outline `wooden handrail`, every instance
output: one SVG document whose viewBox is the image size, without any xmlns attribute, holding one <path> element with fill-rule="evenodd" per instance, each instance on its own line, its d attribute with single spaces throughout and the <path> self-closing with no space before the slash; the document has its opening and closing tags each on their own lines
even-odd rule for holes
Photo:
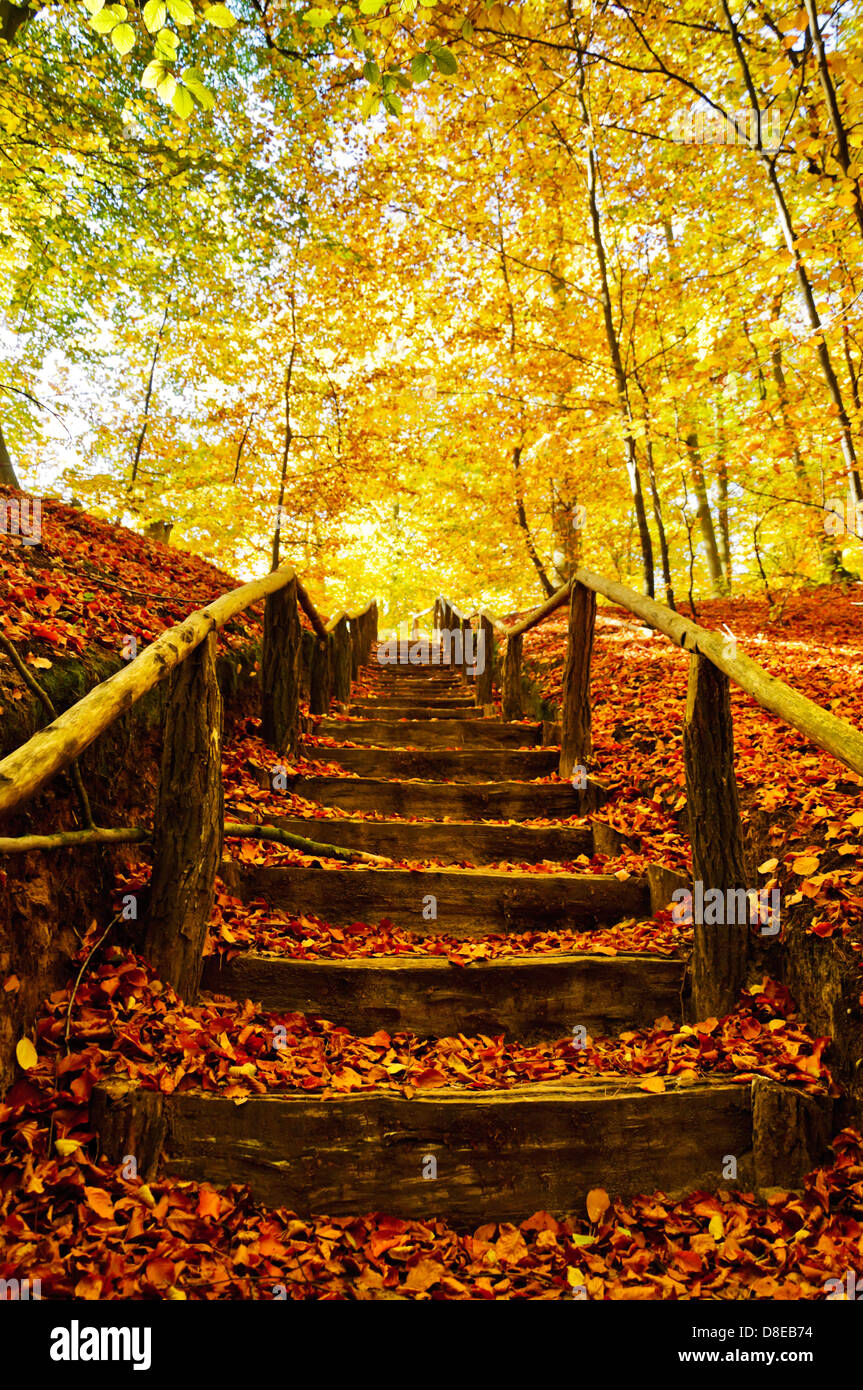
<svg viewBox="0 0 863 1390">
<path fill-rule="evenodd" d="M 0 762 L 0 815 L 8 813 L 39 792 L 49 780 L 63 770 L 111 724 L 199 647 L 207 636 L 256 603 L 279 592 L 297 578 L 293 569 L 286 566 L 224 594 L 159 636 L 128 665 L 98 685 Z M 297 599 L 321 636 L 326 637 L 329 625 L 324 624 L 301 585 L 296 582 Z"/>
<path fill-rule="evenodd" d="M 515 638 L 534 627 L 567 601 L 575 583 L 630 611 L 647 625 L 660 632 L 685 650 L 705 656 L 732 681 L 765 708 L 802 733 L 816 745 L 863 776 L 863 732 L 773 676 L 757 662 L 736 652 L 726 634 L 708 629 L 618 582 L 586 569 L 577 568 L 569 582 L 517 624 L 505 625 L 487 615 L 503 638 Z"/>
</svg>

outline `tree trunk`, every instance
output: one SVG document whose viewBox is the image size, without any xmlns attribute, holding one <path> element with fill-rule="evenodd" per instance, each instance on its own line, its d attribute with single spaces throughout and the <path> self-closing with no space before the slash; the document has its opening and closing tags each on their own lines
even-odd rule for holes
<svg viewBox="0 0 863 1390">
<path fill-rule="evenodd" d="M 697 503 L 697 518 L 705 546 L 712 597 L 720 596 L 724 590 L 724 576 L 702 467 L 698 437 L 693 429 L 686 435 L 686 444 L 690 460 L 690 473 Z"/>
<path fill-rule="evenodd" d="M 21 490 L 21 486 L 17 476 L 6 445 L 5 438 L 0 427 L 0 485 L 6 486 Z"/>
<path fill-rule="evenodd" d="M 198 992 L 207 926 L 213 902 L 215 879 L 221 860 L 224 822 L 221 765 L 222 704 L 216 674 L 217 636 L 212 632 L 171 678 L 153 836 L 153 870 L 144 948 L 159 978 L 171 985 L 185 1002 L 193 1002 Z"/>
<path fill-rule="evenodd" d="M 536 548 L 528 521 L 524 503 L 520 469 L 521 463 L 521 445 L 513 447 L 512 461 L 515 478 L 515 496 L 517 521 L 525 537 L 525 542 L 529 557 L 535 568 L 546 595 L 551 596 L 556 590 L 546 571 Z"/>
<path fill-rule="evenodd" d="M 596 609 L 596 595 L 576 581 L 571 590 L 567 652 L 563 680 L 561 753 L 559 767 L 561 777 L 571 778 L 575 766 L 587 766 L 592 747 L 591 732 L 590 673 Z"/>
<path fill-rule="evenodd" d="M 733 730 L 728 678 L 703 656 L 691 654 L 683 740 L 689 831 L 692 846 L 693 880 L 702 884 L 705 896 L 711 890 L 746 889 L 747 881 L 734 762 Z M 745 981 L 749 930 L 748 913 L 742 922 L 694 923 L 693 1002 L 697 1018 L 719 1017 L 736 1008 Z"/>
</svg>

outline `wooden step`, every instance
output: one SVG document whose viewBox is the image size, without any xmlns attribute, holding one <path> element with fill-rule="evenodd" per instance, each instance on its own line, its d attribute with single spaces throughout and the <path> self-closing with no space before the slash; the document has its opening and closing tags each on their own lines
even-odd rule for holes
<svg viewBox="0 0 863 1390">
<path fill-rule="evenodd" d="M 344 810 L 439 819 L 443 817 L 458 821 L 498 820 L 503 821 L 523 821 L 537 818 L 564 819 L 589 813 L 608 801 L 609 793 L 603 785 L 589 779 L 585 789 L 577 789 L 565 783 L 544 783 L 528 784 L 519 782 L 468 784 L 392 780 L 385 778 L 296 775 L 288 778 L 288 789 L 299 797 Z"/>
<path fill-rule="evenodd" d="M 479 712 L 474 697 L 469 694 L 459 694 L 439 696 L 432 691 L 424 689 L 416 692 L 386 692 L 376 695 L 355 697 L 352 703 L 362 710 L 377 710 L 395 707 L 403 707 L 409 709 L 413 706 L 420 708 L 434 708 L 442 712 L 439 717 L 445 717 L 444 711 L 460 709 L 469 709 L 473 711 L 472 717 L 476 718 Z"/>
<path fill-rule="evenodd" d="M 324 760 L 364 777 L 389 775 L 400 780 L 415 778 L 430 781 L 443 781 L 460 783 L 529 782 L 536 778 L 557 773 L 560 757 L 559 749 L 531 749 L 483 748 L 408 750 L 403 748 L 325 747 L 302 743 L 299 750 L 300 756 L 312 760 Z"/>
<path fill-rule="evenodd" d="M 280 827 L 318 842 L 357 849 L 398 859 L 443 859 L 451 863 L 466 861 L 477 865 L 499 861 L 538 863 L 544 860 L 557 862 L 574 859 L 581 854 L 592 855 L 597 847 L 591 827 L 490 826 L 479 822 L 392 821 L 281 817 L 271 822 Z"/>
<path fill-rule="evenodd" d="M 327 1019 L 361 1036 L 383 1030 L 436 1038 L 478 1033 L 527 1041 L 571 1037 L 573 1026 L 582 1025 L 590 1036 L 615 1034 L 626 1028 L 649 1027 L 661 1015 L 680 1018 L 683 961 L 657 957 L 619 955 L 611 958 L 571 953 L 510 957 L 456 966 L 443 957 L 392 956 L 317 960 L 295 960 L 271 953 L 246 951 L 224 965 L 216 955 L 205 960 L 203 988 L 242 1001 L 250 999 L 268 1011 L 310 1013 Z"/>
<path fill-rule="evenodd" d="M 350 721 L 323 717 L 312 730 L 322 736 L 381 747 L 402 747 L 409 746 L 447 748 L 456 746 L 521 748 L 541 745 L 542 724 L 507 723 L 499 720 L 411 720 L 362 719 Z"/>
<path fill-rule="evenodd" d="M 296 915 L 313 914 L 337 926 L 360 922 L 375 924 L 385 919 L 424 936 L 446 934 L 465 939 L 492 933 L 565 928 L 587 929 L 595 925 L 650 915 L 650 892 L 646 879 L 632 877 L 622 880 L 612 875 L 516 874 L 507 871 L 446 869 L 414 870 L 409 869 L 282 867 L 224 861 L 221 874 L 230 888 L 245 901 L 257 898 Z M 428 917 L 430 896 L 436 900 L 436 918 Z"/>
<path fill-rule="evenodd" d="M 486 1091 L 439 1088 L 416 1091 L 410 1098 L 382 1089 L 338 1095 L 303 1092 L 256 1094 L 240 1103 L 217 1094 L 192 1090 L 167 1095 L 118 1080 L 100 1081 L 93 1091 L 90 1114 L 105 1158 L 117 1166 L 132 1152 L 145 1179 L 153 1177 L 161 1147 L 164 1151 L 163 1172 L 182 1180 L 248 1184 L 256 1201 L 300 1213 L 346 1215 L 381 1210 L 407 1219 L 441 1217 L 472 1226 L 484 1221 L 521 1220 L 538 1210 L 583 1216 L 588 1191 L 602 1187 L 612 1199 L 660 1190 L 670 1193 L 763 1185 L 798 1186 L 829 1131 L 829 1101 L 807 1097 L 759 1077 L 754 1082 L 702 1084 L 651 1094 L 623 1079 L 555 1082 Z M 775 1134 L 763 1118 L 778 1111 L 787 1117 L 786 1136 L 799 1126 L 800 1144 L 778 1148 Z M 737 1158 L 737 1179 L 730 1185 L 722 1173 L 728 1154 Z"/>
<path fill-rule="evenodd" d="M 450 704 L 446 706 L 434 705 L 396 704 L 380 703 L 375 700 L 368 700 L 364 703 L 353 703 L 348 708 L 348 713 L 355 717 L 395 721 L 405 720 L 418 721 L 449 721 L 460 720 L 476 721 L 479 714 L 478 708 L 475 703 Z"/>
</svg>

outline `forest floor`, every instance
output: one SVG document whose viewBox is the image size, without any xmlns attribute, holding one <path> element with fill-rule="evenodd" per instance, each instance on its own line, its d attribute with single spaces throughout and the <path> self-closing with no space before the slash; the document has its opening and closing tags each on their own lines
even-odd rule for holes
<svg viewBox="0 0 863 1390">
<path fill-rule="evenodd" d="M 467 1232 L 440 1221 L 406 1221 L 394 1212 L 308 1219 L 255 1204 L 248 1192 L 162 1178 L 148 1184 L 98 1160 L 87 1106 L 98 1079 L 118 1074 L 163 1092 L 199 1085 L 236 1099 L 284 1088 L 333 1094 L 385 1086 L 404 1094 L 456 1085 L 479 1089 L 576 1074 L 626 1077 L 659 1092 L 667 1079 L 771 1077 L 832 1094 L 829 1040 L 808 1034 L 785 987 L 765 975 L 730 1016 L 682 1028 L 668 1019 L 575 1050 L 570 1039 L 528 1044 L 481 1036 L 435 1039 L 380 1032 L 362 1038 L 321 1018 L 277 1014 L 207 993 L 192 1007 L 179 1002 L 137 955 L 128 929 L 116 928 L 99 945 L 109 913 L 103 913 L 79 948 L 81 979 L 47 998 L 31 1042 L 21 1040 L 19 1078 L 0 1105 L 0 1278 L 40 1278 L 43 1298 L 561 1298 L 584 1286 L 590 1298 L 822 1298 L 825 1280 L 863 1269 L 863 1140 L 847 1128 L 835 1140 L 833 1162 L 811 1173 L 801 1193 L 700 1192 L 678 1200 L 657 1192 L 624 1201 L 595 1188 L 583 1213 L 564 1222 L 542 1212 Z M 230 578 L 198 561 L 48 503 L 42 547 L 7 547 L 0 556 L 4 630 L 37 673 L 68 656 L 97 651 L 117 656 L 128 633 L 143 643 L 232 585 Z M 583 855 L 568 863 L 498 863 L 514 875 L 570 872 L 638 875 L 650 861 L 685 871 L 689 864 L 681 742 L 687 656 L 615 609 L 600 610 L 593 670 L 595 773 L 614 793 L 613 810 L 596 812 L 629 840 L 619 855 Z M 777 888 L 812 936 L 843 939 L 851 952 L 863 950 L 863 824 L 859 780 L 736 691 L 732 695 L 742 813 L 764 888 Z M 664 912 L 592 932 L 561 931 L 428 939 L 386 922 L 339 925 L 238 899 L 220 882 L 208 950 L 229 959 L 250 945 L 300 959 L 438 953 L 455 962 L 560 950 L 678 955 L 688 950 L 691 930 Z M 740 599 L 698 605 L 704 626 L 730 629 L 743 651 L 836 713 L 858 723 L 863 701 L 862 586 L 791 594 L 773 621 L 763 601 Z M 277 790 L 261 774 L 273 761 L 251 716 L 230 727 L 224 749 L 226 814 L 248 821 L 295 814 L 309 819 L 312 838 L 326 842 L 325 823 L 345 814 Z M 560 691 L 566 620 L 556 615 L 525 638 L 525 667 L 540 697 L 552 705 Z M 292 849 L 232 840 L 226 855 L 254 864 L 320 863 Z M 115 910 L 123 894 L 146 891 L 146 856 L 118 855 Z M 351 775 L 326 758 L 333 736 L 315 738 L 289 771 Z M 20 678 L 0 660 L 0 705 L 26 697 Z M 242 647 L 260 638 L 257 619 L 247 618 L 227 638 Z M 270 1059 L 264 1040 L 281 1022 L 291 1045 Z M 442 861 L 389 860 L 410 869 Z M 0 989 L 14 993 L 17 979 L 7 975 Z"/>
</svg>

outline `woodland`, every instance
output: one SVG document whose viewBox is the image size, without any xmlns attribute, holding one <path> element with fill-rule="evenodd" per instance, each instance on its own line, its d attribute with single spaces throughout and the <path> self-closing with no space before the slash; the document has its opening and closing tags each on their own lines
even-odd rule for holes
<svg viewBox="0 0 863 1390">
<path fill-rule="evenodd" d="M 273 0 L 0 0 L 0 1287 L 6 1300 L 132 1302 L 521 1300 L 746 1305 L 746 1317 L 863 1296 L 863 9 L 857 0 L 778 6 L 754 0 L 301 1 Z"/>
</svg>

